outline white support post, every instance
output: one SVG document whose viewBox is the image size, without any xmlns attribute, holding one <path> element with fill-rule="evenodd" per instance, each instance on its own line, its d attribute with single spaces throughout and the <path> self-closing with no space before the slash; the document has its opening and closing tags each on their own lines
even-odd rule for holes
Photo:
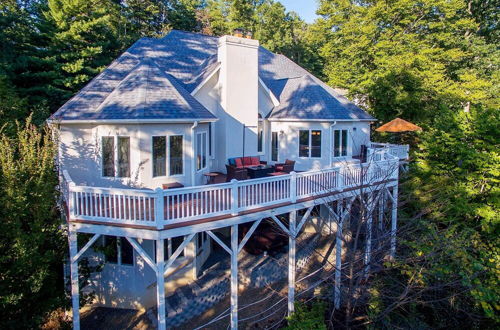
<svg viewBox="0 0 500 330">
<path fill-rule="evenodd" d="M 398 186 L 397 184 L 393 187 L 392 200 L 392 205 L 391 226 L 391 243 L 390 254 L 394 259 L 396 248 L 396 238 L 397 224 L 398 192 Z"/>
<path fill-rule="evenodd" d="M 156 194 L 155 199 L 155 221 L 157 229 L 163 229 L 164 219 L 164 200 L 163 191 L 160 187 L 155 190 Z"/>
<path fill-rule="evenodd" d="M 80 330 L 80 324 L 79 301 L 79 285 L 78 264 L 78 260 L 76 257 L 78 252 L 77 241 L 77 232 L 71 228 L 71 223 L 68 229 L 69 253 L 71 283 L 72 306 L 73 314 L 73 330 Z"/>
<path fill-rule="evenodd" d="M 288 268 L 288 316 L 291 316 L 294 311 L 295 291 L 295 286 L 296 264 L 296 235 L 298 234 L 296 231 L 296 219 L 297 211 L 295 210 L 289 213 L 289 226 L 291 234 L 289 237 L 289 245 Z"/>
<path fill-rule="evenodd" d="M 297 188 L 296 179 L 297 175 L 295 171 L 293 171 L 289 174 L 291 174 L 290 183 L 290 198 L 292 203 L 296 203 L 297 199 L 297 191 L 296 186 Z"/>
<path fill-rule="evenodd" d="M 231 281 L 230 314 L 230 321 L 231 329 L 234 330 L 238 328 L 238 225 L 232 225 L 231 228 Z"/>
<path fill-rule="evenodd" d="M 366 212 L 367 217 L 366 228 L 367 233 L 366 238 L 365 256 L 364 261 L 365 267 L 364 271 L 364 275 L 367 276 L 370 269 L 371 256 L 372 244 L 372 223 L 373 213 L 372 211 L 374 206 L 372 204 L 374 201 L 373 192 L 368 193 Z"/>
<path fill-rule="evenodd" d="M 164 271 L 165 266 L 164 245 L 164 239 L 160 239 L 156 241 L 156 275 L 157 279 L 156 283 L 157 291 L 157 307 L 158 311 L 157 315 L 158 321 L 158 330 L 166 330 L 166 321 L 165 298 Z"/>
<path fill-rule="evenodd" d="M 378 193 L 383 194 L 379 197 L 378 208 L 378 224 L 379 232 L 381 233 L 383 229 L 384 212 L 384 208 L 386 197 L 386 193 L 385 189 L 383 189 Z"/>
<path fill-rule="evenodd" d="M 344 200 L 338 200 L 339 206 L 339 216 L 336 235 L 336 263 L 335 272 L 334 295 L 334 308 L 339 310 L 341 299 L 341 282 L 342 260 L 342 238 L 343 224 L 345 219 L 350 213 L 352 203 L 352 199 L 348 199 L 346 207 L 343 206 Z"/>
<path fill-rule="evenodd" d="M 232 179 L 231 182 L 232 186 L 231 187 L 231 210 L 232 210 L 231 214 L 235 217 L 238 213 L 237 208 L 238 210 L 238 182 L 236 179 Z"/>
</svg>

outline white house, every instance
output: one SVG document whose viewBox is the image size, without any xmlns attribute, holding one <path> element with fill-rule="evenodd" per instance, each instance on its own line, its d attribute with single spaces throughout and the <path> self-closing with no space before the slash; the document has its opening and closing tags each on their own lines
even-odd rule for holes
<svg viewBox="0 0 500 330">
<path fill-rule="evenodd" d="M 370 141 L 370 125 L 375 119 L 285 56 L 273 53 L 260 46 L 257 40 L 231 36 L 215 37 L 174 30 L 161 39 L 141 38 L 52 116 L 50 122 L 58 131 L 61 183 L 69 227 L 75 329 L 79 326 L 78 306 L 77 261 L 83 254 L 103 259 L 102 255 L 89 248 L 96 242 L 114 247 L 115 253 L 108 257 L 103 271 L 94 278 L 94 288 L 98 297 L 96 304 L 119 307 L 147 308 L 158 303 L 159 328 L 165 328 L 164 285 L 155 285 L 168 279 L 184 280 L 196 276 L 210 252 L 214 238 L 213 229 L 230 235 L 234 243 L 237 224 L 261 219 L 270 215 L 264 210 L 250 218 L 241 212 L 259 208 L 273 208 L 273 203 L 290 203 L 290 207 L 274 211 L 289 212 L 311 207 L 310 200 L 300 199 L 330 190 L 341 191 L 351 184 L 341 179 L 339 165 L 351 163 L 361 169 L 362 149 L 375 147 Z M 295 173 L 253 180 L 206 185 L 206 172 L 225 173 L 229 159 L 255 155 L 270 165 L 295 160 Z M 250 185 L 261 185 L 265 190 L 273 185 L 280 192 L 257 201 L 242 195 Z M 387 146 L 377 160 L 389 162 L 391 154 L 406 158 L 407 147 Z M 315 189 L 306 187 L 305 182 L 313 180 L 309 173 L 321 173 L 329 186 Z M 94 234 L 93 239 L 78 252 L 76 232 Z M 163 185 L 179 183 L 186 188 L 163 190 Z M 232 327 L 237 326 L 237 311 L 232 312 Z M 232 293 L 232 306 L 237 306 L 237 296 Z M 397 199 L 397 184 L 390 195 Z M 167 280 L 166 289 L 171 289 L 174 281 Z M 397 172 L 388 174 L 397 183 Z"/>
</svg>

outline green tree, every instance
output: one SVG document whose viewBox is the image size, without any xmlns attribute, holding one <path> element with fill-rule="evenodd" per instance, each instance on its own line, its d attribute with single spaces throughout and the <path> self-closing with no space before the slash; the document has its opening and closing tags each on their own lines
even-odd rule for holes
<svg viewBox="0 0 500 330">
<path fill-rule="evenodd" d="M 56 189 L 58 182 L 54 164 L 56 149 L 51 139 L 50 130 L 38 130 L 28 119 L 26 125 L 19 124 L 13 138 L 0 131 L 0 205 L 0 218 L 2 225 L 0 236 L 0 315 L 0 327 L 4 329 L 23 328 L 38 328 L 46 314 L 63 303 L 64 293 L 61 273 L 65 244 L 60 228 L 60 218 L 55 204 L 58 195 Z"/>
<path fill-rule="evenodd" d="M 378 119 L 387 120 L 399 116 L 418 122 L 431 119 L 437 113 L 436 109 L 462 109 L 469 101 L 474 105 L 480 105 L 489 97 L 484 91 L 492 86 L 489 77 L 480 75 L 473 67 L 477 58 L 484 51 L 485 41 L 471 31 L 477 31 L 479 26 L 474 17 L 467 10 L 467 3 L 462 0 L 428 0 L 416 2 L 407 0 L 395 0 L 389 4 L 385 1 L 355 2 L 347 2 L 339 0 L 322 0 L 318 12 L 323 17 L 317 21 L 317 27 L 326 37 L 321 53 L 325 60 L 325 74 L 330 84 L 349 89 L 351 94 L 362 100 Z"/>
<path fill-rule="evenodd" d="M 104 0 L 100 1 L 94 0 L 89 1 L 85 0 L 49 0 L 48 18 L 56 25 L 56 31 L 52 36 L 52 48 L 57 51 L 58 68 L 62 74 L 62 78 L 55 83 L 74 92 L 90 79 L 97 74 L 115 58 L 124 47 L 124 40 L 125 36 L 120 34 L 120 27 L 122 23 L 122 17 L 119 12 L 120 7 L 114 2 L 110 0 Z"/>
</svg>

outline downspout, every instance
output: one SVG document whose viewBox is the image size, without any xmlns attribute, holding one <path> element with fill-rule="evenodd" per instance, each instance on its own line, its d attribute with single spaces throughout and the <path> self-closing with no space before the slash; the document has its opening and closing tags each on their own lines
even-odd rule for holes
<svg viewBox="0 0 500 330">
<path fill-rule="evenodd" d="M 198 125 L 198 121 L 195 121 L 192 127 L 191 128 L 191 134 L 192 154 L 192 169 L 191 178 L 192 186 L 196 185 L 195 184 L 196 163 L 196 161 L 195 156 L 196 158 L 195 151 L 195 129 Z"/>
</svg>

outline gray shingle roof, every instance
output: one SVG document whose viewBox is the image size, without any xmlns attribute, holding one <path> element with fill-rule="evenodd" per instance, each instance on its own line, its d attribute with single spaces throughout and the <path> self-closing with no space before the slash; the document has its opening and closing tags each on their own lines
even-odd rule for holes
<svg viewBox="0 0 500 330">
<path fill-rule="evenodd" d="M 197 86 L 214 72 L 218 66 L 217 57 L 217 37 L 178 31 L 174 30 L 161 39 L 142 38 L 135 43 L 107 68 L 90 82 L 51 117 L 56 120 L 103 120 L 126 119 L 136 120 L 159 119 L 215 119 L 213 115 L 190 94 Z M 259 51 L 259 76 L 281 103 L 272 110 L 268 117 L 276 119 L 354 119 L 374 119 L 365 112 L 338 94 L 331 88 L 283 55 L 277 55 L 260 46 Z"/>
</svg>

